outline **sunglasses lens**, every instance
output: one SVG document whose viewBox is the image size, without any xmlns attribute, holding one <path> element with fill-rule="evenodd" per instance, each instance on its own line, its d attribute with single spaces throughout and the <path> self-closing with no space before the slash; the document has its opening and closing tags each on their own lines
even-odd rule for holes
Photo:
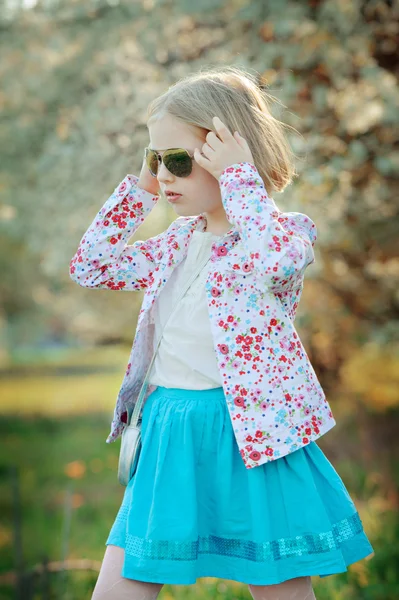
<svg viewBox="0 0 399 600">
<path fill-rule="evenodd" d="M 192 168 L 192 159 L 186 151 L 182 149 L 170 149 L 165 152 L 163 156 L 163 161 L 167 169 L 174 175 L 178 177 L 186 177 L 191 174 Z"/>
<path fill-rule="evenodd" d="M 146 163 L 148 168 L 153 176 L 156 176 L 158 171 L 158 160 L 157 155 L 154 151 L 150 150 L 146 150 Z"/>
</svg>

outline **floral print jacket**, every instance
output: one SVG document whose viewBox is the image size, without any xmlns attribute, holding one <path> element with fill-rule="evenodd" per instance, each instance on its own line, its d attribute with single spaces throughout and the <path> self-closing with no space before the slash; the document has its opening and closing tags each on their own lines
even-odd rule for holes
<svg viewBox="0 0 399 600">
<path fill-rule="evenodd" d="M 327 400 L 294 325 L 295 316 L 302 291 L 306 267 L 315 260 L 313 249 L 317 234 L 315 225 L 307 215 L 297 212 L 281 212 L 267 192 L 257 169 L 251 162 L 233 164 L 225 169 L 219 179 L 222 201 L 231 229 L 213 244 L 209 272 L 205 287 L 215 351 L 231 421 L 240 454 L 247 470 L 284 456 L 316 440 L 336 424 Z M 154 327 L 152 307 L 172 272 L 184 259 L 194 229 L 205 230 L 206 216 L 179 217 L 162 233 L 145 241 L 127 242 L 156 204 L 158 197 L 138 187 L 138 176 L 127 175 L 105 203 L 84 235 L 70 264 L 70 277 L 83 287 L 130 291 L 145 290 L 128 365 L 117 399 L 107 443 L 115 441 L 121 434 L 136 402 L 152 357 Z M 144 395 L 144 403 L 156 386 L 149 385 Z"/>
</svg>

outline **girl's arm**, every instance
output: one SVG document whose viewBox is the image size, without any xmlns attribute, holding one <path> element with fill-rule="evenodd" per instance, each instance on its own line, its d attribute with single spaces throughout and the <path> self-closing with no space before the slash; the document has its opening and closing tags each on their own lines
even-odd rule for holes
<svg viewBox="0 0 399 600">
<path fill-rule="evenodd" d="M 70 276 L 75 282 L 84 287 L 95 288 L 107 288 L 113 290 L 140 291 L 149 285 L 154 268 L 154 262 L 163 233 L 144 241 L 136 241 L 131 245 L 127 245 L 127 241 L 142 223 L 158 201 L 159 197 L 137 186 L 139 180 L 137 176 L 128 174 L 117 187 L 98 213 L 84 235 L 73 258 L 70 262 Z"/>
<path fill-rule="evenodd" d="M 253 262 L 253 267 L 269 289 L 277 293 L 288 287 L 294 287 L 301 284 L 306 267 L 315 260 L 313 249 L 317 236 L 315 223 L 307 215 L 297 212 L 281 212 L 267 193 L 258 171 L 253 164 L 246 162 L 232 165 L 225 169 L 219 178 L 223 205 L 229 221 L 238 227 L 244 244 L 248 251 L 248 262 Z"/>
</svg>

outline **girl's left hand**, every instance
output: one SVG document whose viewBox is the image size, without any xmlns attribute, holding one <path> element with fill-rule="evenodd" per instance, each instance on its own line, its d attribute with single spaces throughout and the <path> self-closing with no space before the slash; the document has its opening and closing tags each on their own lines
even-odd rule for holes
<svg viewBox="0 0 399 600">
<path fill-rule="evenodd" d="M 194 158 L 197 163 L 211 174 L 218 180 L 225 169 L 230 165 L 243 162 L 249 162 L 254 164 L 253 156 L 245 139 L 236 131 L 233 136 L 228 128 L 219 118 L 215 116 L 213 122 L 216 133 L 212 131 L 207 134 L 206 141 L 202 147 L 202 154 L 197 147 L 194 152 Z"/>
</svg>

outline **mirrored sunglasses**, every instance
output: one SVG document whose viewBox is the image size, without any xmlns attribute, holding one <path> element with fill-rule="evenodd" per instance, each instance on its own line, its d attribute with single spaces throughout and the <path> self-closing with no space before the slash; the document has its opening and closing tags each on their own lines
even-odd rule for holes
<svg viewBox="0 0 399 600">
<path fill-rule="evenodd" d="M 161 154 L 147 147 L 145 150 L 145 158 L 148 169 L 153 177 L 157 176 L 159 166 L 162 161 L 170 173 L 178 177 L 186 177 L 190 175 L 192 171 L 193 155 L 183 148 L 171 148 L 166 150 Z"/>
</svg>

